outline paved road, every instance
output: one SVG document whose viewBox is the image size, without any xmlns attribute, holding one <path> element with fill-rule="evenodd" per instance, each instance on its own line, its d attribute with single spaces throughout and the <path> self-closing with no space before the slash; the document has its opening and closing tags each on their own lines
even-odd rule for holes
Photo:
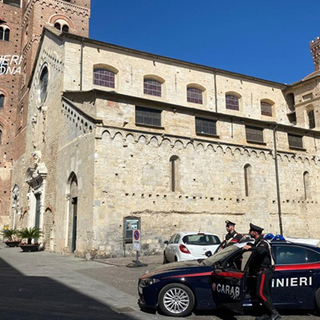
<svg viewBox="0 0 320 320">
<path fill-rule="evenodd" d="M 0 244 L 0 320 L 98 320 L 102 319 L 119 320 L 127 319 L 152 320 L 164 320 L 173 319 L 157 313 L 153 314 L 142 312 L 137 305 L 137 278 L 147 270 L 161 263 L 161 257 L 143 257 L 139 259 L 149 266 L 138 268 L 129 268 L 125 265 L 131 262 L 133 258 L 111 259 L 100 261 L 87 261 L 77 258 L 45 252 L 23 253 L 20 248 L 7 248 L 4 244 Z M 255 319 L 255 314 L 237 315 L 224 311 L 219 312 L 211 312 L 191 315 L 188 320 L 251 320 Z M 306 313 L 283 314 L 283 320 L 314 320 L 319 318 Z"/>
</svg>

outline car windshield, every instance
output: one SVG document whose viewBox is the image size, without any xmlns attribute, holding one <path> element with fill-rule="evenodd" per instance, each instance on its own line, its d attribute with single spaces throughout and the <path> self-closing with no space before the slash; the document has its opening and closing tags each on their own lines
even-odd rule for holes
<svg viewBox="0 0 320 320">
<path fill-rule="evenodd" d="M 183 243 L 191 245 L 215 245 L 220 244 L 220 241 L 218 237 L 213 235 L 205 234 L 191 234 L 184 236 L 182 240 L 183 242 Z"/>
<path fill-rule="evenodd" d="M 238 248 L 240 247 L 233 245 L 231 245 L 216 253 L 210 257 L 202 261 L 203 264 L 207 266 L 211 266 L 216 263 L 219 262 L 232 253 L 240 249 Z"/>
</svg>

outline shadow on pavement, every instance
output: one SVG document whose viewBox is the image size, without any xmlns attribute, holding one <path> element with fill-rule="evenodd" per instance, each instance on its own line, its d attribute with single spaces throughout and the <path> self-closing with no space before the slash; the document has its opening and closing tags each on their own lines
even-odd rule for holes
<svg viewBox="0 0 320 320">
<path fill-rule="evenodd" d="M 47 277 L 32 277 L 23 275 L 0 258 L 0 320 L 67 320 L 88 319 L 93 320 L 108 319 L 133 319 L 127 314 L 120 314 L 115 312 L 107 306 L 68 287 Z"/>
</svg>

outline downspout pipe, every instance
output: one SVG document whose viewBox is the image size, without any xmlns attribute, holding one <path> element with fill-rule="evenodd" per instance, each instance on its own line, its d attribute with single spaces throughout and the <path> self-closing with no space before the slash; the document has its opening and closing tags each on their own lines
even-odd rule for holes
<svg viewBox="0 0 320 320">
<path fill-rule="evenodd" d="M 217 91 L 217 82 L 216 73 L 214 73 L 214 83 L 215 99 L 215 112 L 218 112 L 218 107 L 217 102 L 218 104 Z"/>
<path fill-rule="evenodd" d="M 80 91 L 82 91 L 83 85 L 83 51 L 84 43 L 83 45 L 84 39 L 83 37 L 81 40 L 80 57 Z"/>
<path fill-rule="evenodd" d="M 283 235 L 282 216 L 281 206 L 280 189 L 279 175 L 278 164 L 277 153 L 277 149 L 276 132 L 278 125 L 276 125 L 273 129 L 274 150 L 275 167 L 276 183 L 277 196 L 278 210 L 279 222 L 280 234 Z"/>
</svg>

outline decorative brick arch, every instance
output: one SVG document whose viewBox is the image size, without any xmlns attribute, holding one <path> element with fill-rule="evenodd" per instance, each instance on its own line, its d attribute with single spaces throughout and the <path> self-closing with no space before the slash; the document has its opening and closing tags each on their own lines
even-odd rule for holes
<svg viewBox="0 0 320 320">
<path fill-rule="evenodd" d="M 62 14 L 59 15 L 55 15 L 51 16 L 50 20 L 49 21 L 49 22 L 53 27 L 55 23 L 60 21 L 62 20 L 68 25 L 70 29 L 74 29 L 74 24 L 71 19 L 64 15 L 60 15 Z"/>
</svg>

